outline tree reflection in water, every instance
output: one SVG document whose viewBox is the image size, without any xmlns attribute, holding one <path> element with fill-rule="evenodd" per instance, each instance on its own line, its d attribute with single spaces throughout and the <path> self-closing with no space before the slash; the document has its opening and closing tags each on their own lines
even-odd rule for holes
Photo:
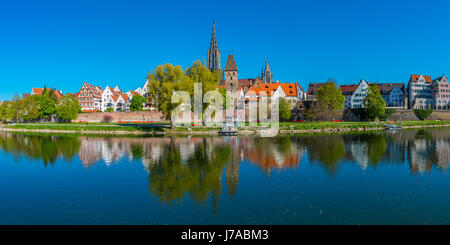
<svg viewBox="0 0 450 245">
<path fill-rule="evenodd" d="M 349 134 L 282 136 L 271 138 L 261 138 L 249 136 L 237 137 L 106 137 L 29 135 L 0 133 L 0 149 L 18 159 L 24 156 L 41 161 L 46 165 L 55 163 L 59 159 L 66 162 L 72 161 L 77 156 L 84 167 L 91 167 L 97 164 L 115 164 L 124 159 L 142 163 L 148 172 L 150 192 L 162 202 L 182 201 L 186 196 L 191 198 L 201 205 L 211 200 L 215 210 L 225 183 L 229 196 L 233 197 L 238 192 L 240 163 L 245 162 L 258 166 L 266 176 L 270 176 L 272 172 L 295 168 L 308 164 L 321 167 L 331 175 L 337 174 L 342 164 L 357 164 L 362 170 L 379 168 L 386 164 L 408 164 L 411 173 L 416 174 L 430 171 L 434 168 L 444 172 L 448 168 L 450 145 L 450 129 L 434 129 L 432 130 L 406 130 L 391 132 L 384 131 Z"/>
<path fill-rule="evenodd" d="M 37 160 L 42 160 L 45 166 L 55 163 L 58 157 L 63 157 L 64 161 L 70 162 L 75 157 L 79 150 L 80 146 L 80 142 L 77 137 L 73 137 L 45 135 L 41 136 L 31 135 L 26 136 L 18 134 L 1 134 L 0 141 L 0 146 L 3 151 L 7 153 L 10 153 L 18 160 L 25 155 L 26 157 Z"/>
</svg>

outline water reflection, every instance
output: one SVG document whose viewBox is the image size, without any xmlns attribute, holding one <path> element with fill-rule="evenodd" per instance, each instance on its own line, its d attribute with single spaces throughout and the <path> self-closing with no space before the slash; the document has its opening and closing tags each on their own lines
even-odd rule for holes
<svg viewBox="0 0 450 245">
<path fill-rule="evenodd" d="M 273 171 L 296 168 L 305 164 L 322 168 L 330 175 L 336 175 L 344 164 L 357 164 L 364 171 L 370 168 L 375 170 L 383 165 L 394 164 L 399 165 L 406 164 L 412 174 L 423 173 L 433 169 L 444 170 L 448 169 L 450 145 L 450 129 L 435 129 L 433 130 L 408 130 L 392 132 L 376 132 L 360 134 L 334 135 L 281 136 L 276 138 L 236 137 L 223 138 L 217 137 L 146 137 L 140 138 L 106 137 L 36 136 L 5 133 L 0 134 L 0 147 L 5 153 L 12 154 L 17 161 L 23 156 L 42 161 L 45 166 L 55 163 L 59 159 L 70 162 L 77 156 L 84 167 L 89 168 L 99 164 L 113 165 L 123 160 L 140 162 L 148 172 L 150 192 L 158 197 L 161 202 L 170 202 L 188 196 L 197 202 L 202 203 L 210 199 L 216 209 L 220 194 L 224 192 L 222 184 L 226 185 L 227 192 L 232 198 L 238 190 L 240 165 L 245 162 L 258 167 L 264 175 L 270 176 Z"/>
</svg>

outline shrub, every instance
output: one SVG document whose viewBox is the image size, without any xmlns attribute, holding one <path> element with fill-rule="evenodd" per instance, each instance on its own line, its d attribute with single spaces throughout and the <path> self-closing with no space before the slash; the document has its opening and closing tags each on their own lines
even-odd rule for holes
<svg viewBox="0 0 450 245">
<path fill-rule="evenodd" d="M 103 118 L 103 122 L 110 123 L 112 121 L 113 117 L 110 115 L 104 115 Z"/>
<path fill-rule="evenodd" d="M 114 112 L 114 109 L 110 107 L 106 109 L 106 112 Z"/>
<path fill-rule="evenodd" d="M 384 115 L 380 115 L 379 118 L 382 121 L 387 121 L 389 118 L 395 111 L 394 109 L 386 109 Z"/>
<path fill-rule="evenodd" d="M 432 114 L 433 110 L 431 109 L 415 109 L 414 112 L 415 116 L 420 120 L 425 120 Z"/>
</svg>

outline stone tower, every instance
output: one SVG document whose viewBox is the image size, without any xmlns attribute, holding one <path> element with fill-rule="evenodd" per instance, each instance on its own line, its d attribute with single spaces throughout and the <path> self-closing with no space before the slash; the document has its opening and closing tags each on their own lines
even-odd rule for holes
<svg viewBox="0 0 450 245">
<path fill-rule="evenodd" d="M 273 75 L 270 69 L 270 66 L 267 58 L 266 60 L 265 69 L 264 67 L 263 71 L 261 75 L 263 84 L 264 83 L 273 83 Z"/>
<path fill-rule="evenodd" d="M 233 55 L 229 55 L 227 61 L 226 66 L 224 72 L 224 78 L 226 89 L 235 92 L 238 90 L 238 69 L 235 62 Z"/>
<path fill-rule="evenodd" d="M 208 67 L 211 71 L 220 70 L 221 70 L 220 61 L 220 52 L 218 48 L 215 30 L 215 23 L 213 20 L 213 26 L 211 40 L 210 47 L 208 51 Z"/>
</svg>

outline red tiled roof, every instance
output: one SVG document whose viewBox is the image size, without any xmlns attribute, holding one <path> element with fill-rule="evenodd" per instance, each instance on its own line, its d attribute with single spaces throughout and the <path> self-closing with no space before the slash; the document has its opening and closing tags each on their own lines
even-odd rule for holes
<svg viewBox="0 0 450 245">
<path fill-rule="evenodd" d="M 410 81 L 415 82 L 417 82 L 421 75 L 411 75 L 410 80 Z M 426 75 L 422 76 L 425 78 L 425 82 L 430 83 L 432 82 L 432 80 L 430 76 L 424 76 Z"/>
<path fill-rule="evenodd" d="M 62 95 L 63 96 L 60 92 L 59 90 L 55 90 L 54 92 L 58 99 L 61 99 Z"/>
<path fill-rule="evenodd" d="M 43 93 L 43 90 L 45 89 L 42 88 L 32 88 L 32 94 L 35 95 L 40 95 L 40 97 Z M 60 91 L 55 89 L 54 92 L 58 99 L 59 99 L 63 96 L 60 92 Z M 48 91 L 52 90 L 50 88 L 46 88 L 47 92 Z"/>
<path fill-rule="evenodd" d="M 90 97 L 91 96 L 95 98 L 101 99 L 103 90 L 99 91 L 98 87 L 96 87 L 88 83 L 84 83 L 82 86 L 82 87 L 78 93 L 78 96 L 82 96 L 83 94 L 88 93 Z M 88 90 L 88 92 L 86 92 L 82 91 L 84 85 L 86 85 L 86 87 Z"/>
<path fill-rule="evenodd" d="M 128 91 L 134 96 L 136 95 L 140 95 L 138 93 L 132 90 Z"/>
<path fill-rule="evenodd" d="M 261 83 L 259 87 L 253 86 L 249 89 L 247 93 L 250 92 L 254 92 L 257 96 L 262 91 L 266 91 L 268 96 L 272 96 L 275 91 L 281 86 L 281 87 L 286 95 L 287 96 L 298 96 L 297 84 L 295 83 L 280 83 L 279 81 L 276 83 Z"/>
<path fill-rule="evenodd" d="M 262 92 L 266 92 L 267 94 L 267 96 L 273 96 L 271 95 L 275 92 L 279 85 L 278 83 L 261 83 L 259 87 L 253 86 L 249 89 L 247 93 L 252 92 L 253 92 L 257 95 L 261 94 L 259 93 Z"/>
<path fill-rule="evenodd" d="M 35 95 L 42 95 L 43 91 L 43 88 L 32 88 L 32 94 Z"/>
<path fill-rule="evenodd" d="M 355 92 L 356 90 L 359 86 L 360 85 L 342 85 L 338 88 L 343 92 Z"/>
<path fill-rule="evenodd" d="M 283 90 L 287 97 L 288 96 L 298 96 L 297 85 L 296 83 L 279 83 Z"/>
</svg>

